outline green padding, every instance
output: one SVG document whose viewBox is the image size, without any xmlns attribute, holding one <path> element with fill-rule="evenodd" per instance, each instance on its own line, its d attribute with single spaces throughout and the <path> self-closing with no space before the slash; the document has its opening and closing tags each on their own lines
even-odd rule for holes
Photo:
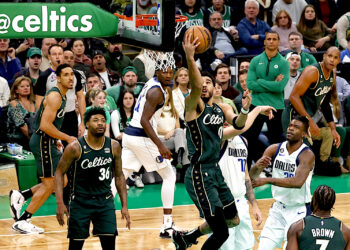
<svg viewBox="0 0 350 250">
<path fill-rule="evenodd" d="M 13 162 L 16 164 L 18 181 L 19 186 L 20 190 L 24 190 L 30 188 L 35 185 L 38 184 L 37 171 L 36 162 L 35 164 L 34 156 L 31 154 L 28 155 L 26 154 L 21 155 L 27 157 L 26 159 L 21 159 L 13 158 L 11 154 L 7 153 L 0 153 L 0 158 L 7 159 L 10 161 L 8 162 Z M 26 152 L 28 151 L 23 151 Z"/>
</svg>

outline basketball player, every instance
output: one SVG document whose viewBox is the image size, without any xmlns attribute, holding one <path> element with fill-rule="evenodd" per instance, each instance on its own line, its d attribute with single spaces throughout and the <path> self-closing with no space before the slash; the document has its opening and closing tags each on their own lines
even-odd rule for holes
<svg viewBox="0 0 350 250">
<path fill-rule="evenodd" d="M 309 119 L 311 136 L 317 136 L 320 134 L 320 130 L 316 123 L 312 119 L 316 112 L 321 108 L 323 115 L 331 129 L 335 145 L 338 148 L 340 144 L 340 137 L 336 130 L 330 105 L 330 96 L 337 97 L 336 88 L 336 67 L 340 61 L 340 52 L 338 48 L 334 47 L 330 47 L 323 55 L 323 61 L 306 67 L 297 81 L 289 97 L 290 105 L 287 105 L 282 115 L 282 120 L 283 130 L 286 131 L 290 120 L 296 115 L 306 116 Z"/>
<path fill-rule="evenodd" d="M 185 249 L 192 245 L 197 243 L 197 238 L 211 232 L 213 233 L 203 245 L 201 249 L 219 249 L 229 236 L 228 228 L 239 225 L 239 219 L 234 199 L 229 188 L 227 186 L 218 165 L 221 141 L 222 139 L 223 123 L 225 119 L 237 129 L 240 130 L 244 128 L 251 100 L 247 91 L 242 102 L 242 106 L 241 113 L 237 116 L 233 113 L 233 109 L 229 105 L 213 103 L 213 92 L 215 85 L 215 81 L 212 76 L 205 74 L 201 75 L 196 65 L 194 58 L 194 52 L 199 43 L 197 43 L 198 38 L 191 42 L 190 39 L 192 32 L 185 35 L 183 46 L 185 52 L 188 65 L 191 88 L 191 94 L 185 99 L 185 118 L 187 125 L 187 138 L 191 164 L 186 173 L 185 180 L 186 189 L 191 198 L 206 221 L 197 228 L 189 232 L 184 232 L 174 231 L 172 236 L 173 242 L 177 249 Z M 268 113 L 272 113 L 270 108 Z"/>
<path fill-rule="evenodd" d="M 306 136 L 308 128 L 308 118 L 297 115 L 289 124 L 286 135 L 287 141 L 269 146 L 265 151 L 262 157 L 258 160 L 256 164 L 250 171 L 253 187 L 257 187 L 267 184 L 271 184 L 272 194 L 275 200 L 260 236 L 259 250 L 270 250 L 280 247 L 286 236 L 287 230 L 292 223 L 309 214 L 309 207 L 311 199 L 310 187 L 313 171 L 315 158 L 313 153 L 306 144 L 303 143 L 303 137 Z M 256 178 L 271 162 L 272 164 L 272 178 Z"/>
<path fill-rule="evenodd" d="M 82 249 L 85 240 L 89 235 L 89 227 L 91 221 L 94 227 L 93 234 L 99 237 L 103 249 L 115 249 L 115 237 L 117 234 L 116 217 L 115 213 L 114 200 L 111 189 L 111 185 L 112 175 L 115 174 L 116 186 L 122 205 L 121 213 L 122 217 L 126 219 L 126 225 L 130 230 L 130 219 L 127 206 L 126 184 L 121 165 L 121 148 L 118 142 L 103 135 L 106 129 L 106 118 L 105 109 L 98 107 L 94 107 L 85 112 L 84 123 L 88 131 L 87 135 L 68 145 L 64 152 L 56 170 L 55 177 L 55 186 L 57 206 L 57 219 L 60 225 L 64 226 L 64 213 L 68 214 L 67 209 L 63 202 L 63 176 L 71 166 L 73 172 L 69 210 L 68 229 L 69 249 Z"/>
<path fill-rule="evenodd" d="M 288 250 L 300 249 L 301 250 L 316 250 L 323 249 L 321 250 L 345 249 L 350 250 L 350 229 L 339 220 L 331 216 L 331 212 L 335 202 L 336 197 L 335 192 L 331 187 L 324 185 L 319 185 L 313 194 L 311 205 L 312 214 L 292 224 L 289 229 L 287 237 L 288 239 L 288 244 L 286 248 Z"/>
<path fill-rule="evenodd" d="M 160 237 L 165 238 L 170 238 L 174 225 L 172 218 L 172 210 L 176 178 L 169 159 L 171 159 L 171 152 L 160 140 L 157 135 L 156 124 L 156 116 L 160 116 L 162 107 L 163 107 L 166 93 L 165 88 L 170 85 L 174 71 L 171 66 L 164 69 L 159 68 L 159 63 L 166 63 L 158 61 L 156 71 L 156 77 L 150 79 L 142 89 L 136 102 L 130 126 L 125 129 L 122 141 L 123 147 L 122 152 L 123 172 L 126 179 L 134 172 L 138 172 L 143 165 L 147 172 L 157 171 L 163 181 L 161 191 L 161 197 L 163 204 L 163 224 L 160 230 Z"/>
<path fill-rule="evenodd" d="M 12 190 L 10 193 L 10 199 L 11 213 L 16 222 L 13 224 L 12 228 L 17 231 L 25 234 L 34 233 L 43 233 L 44 230 L 30 223 L 30 219 L 35 212 L 41 207 L 54 190 L 54 174 L 59 160 L 61 156 L 61 152 L 57 149 L 57 140 L 61 140 L 69 143 L 77 139 L 59 131 L 63 120 L 66 101 L 66 94 L 68 90 L 73 88 L 74 78 L 73 68 L 66 64 L 62 64 L 56 69 L 57 79 L 57 86 L 48 91 L 40 105 L 34 125 L 35 132 L 30 139 L 29 145 L 34 156 L 38 170 L 38 174 L 41 179 L 41 183 L 27 190 L 21 191 Z M 21 209 L 25 201 L 31 197 L 33 198 L 22 215 L 20 216 Z"/>
</svg>

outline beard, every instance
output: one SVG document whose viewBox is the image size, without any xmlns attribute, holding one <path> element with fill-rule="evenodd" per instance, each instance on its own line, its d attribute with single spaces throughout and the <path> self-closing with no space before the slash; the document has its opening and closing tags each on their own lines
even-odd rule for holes
<svg viewBox="0 0 350 250">
<path fill-rule="evenodd" d="M 209 103 L 207 102 L 211 99 L 211 95 L 210 97 L 201 97 L 201 99 L 202 99 L 204 103 Z"/>
</svg>

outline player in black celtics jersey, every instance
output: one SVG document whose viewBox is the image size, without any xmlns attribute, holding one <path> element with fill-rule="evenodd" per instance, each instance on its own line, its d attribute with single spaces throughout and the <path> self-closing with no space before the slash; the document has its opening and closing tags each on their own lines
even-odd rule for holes
<svg viewBox="0 0 350 250">
<path fill-rule="evenodd" d="M 330 187 L 325 185 L 321 185 L 316 188 L 313 194 L 311 205 L 312 214 L 296 222 L 290 226 L 287 236 L 288 242 L 286 249 L 291 250 L 297 249 L 304 250 L 335 250 L 350 249 L 350 229 L 339 220 L 331 216 L 331 212 L 335 202 L 336 196 L 335 191 Z"/>
<path fill-rule="evenodd" d="M 114 203 L 114 198 L 111 189 L 111 181 L 114 176 L 116 185 L 122 205 L 121 213 L 123 219 L 126 219 L 126 225 L 130 230 L 130 217 L 128 212 L 127 203 L 126 185 L 125 178 L 122 171 L 121 156 L 121 148 L 118 142 L 103 135 L 106 129 L 106 117 L 104 108 L 95 107 L 85 112 L 84 121 L 88 134 L 67 146 L 59 163 L 55 175 L 55 186 L 57 206 L 56 216 L 60 225 L 64 226 L 64 213 L 68 214 L 67 209 L 63 202 L 63 177 L 70 167 L 72 172 L 71 187 L 71 192 L 69 206 L 68 232 L 69 244 L 69 249 L 82 249 L 85 239 L 89 237 L 89 231 L 90 221 L 93 225 L 93 235 L 99 236 L 101 244 L 103 249 L 115 249 L 115 237 L 117 233 L 116 219 Z"/>
<path fill-rule="evenodd" d="M 218 163 L 223 130 L 223 124 L 225 120 L 232 124 L 236 129 L 241 130 L 245 127 L 249 108 L 251 102 L 251 98 L 247 92 L 245 92 L 241 112 L 238 116 L 234 114 L 232 107 L 225 104 L 215 104 L 212 97 L 215 84 L 213 77 L 208 74 L 200 74 L 194 59 L 194 52 L 199 43 L 197 43 L 197 38 L 191 42 L 190 37 L 194 34 L 187 34 L 184 39 L 183 46 L 185 52 L 188 65 L 191 88 L 191 92 L 185 101 L 185 118 L 187 126 L 187 139 L 191 163 L 190 167 L 186 170 L 185 183 L 186 189 L 192 199 L 200 212 L 201 216 L 205 218 L 206 222 L 190 232 L 184 232 L 174 231 L 172 236 L 173 242 L 177 249 L 186 249 L 191 245 L 197 243 L 197 238 L 211 232 L 213 233 L 203 245 L 201 249 L 219 249 L 229 236 L 228 228 L 233 227 L 239 224 L 239 219 L 236 208 L 234 198 L 223 177 Z M 272 114 L 270 107 L 266 112 Z"/>
</svg>

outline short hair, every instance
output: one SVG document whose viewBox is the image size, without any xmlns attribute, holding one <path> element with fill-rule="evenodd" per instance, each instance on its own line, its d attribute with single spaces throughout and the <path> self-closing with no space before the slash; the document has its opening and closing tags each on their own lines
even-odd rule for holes
<svg viewBox="0 0 350 250">
<path fill-rule="evenodd" d="M 217 75 L 218 70 L 222 68 L 227 68 L 229 72 L 230 76 L 231 75 L 231 71 L 230 67 L 226 64 L 224 63 L 222 63 L 218 65 L 215 70 L 215 75 Z"/>
<path fill-rule="evenodd" d="M 99 114 L 103 115 L 106 120 L 106 112 L 104 108 L 102 107 L 92 107 L 88 109 L 87 109 L 85 113 L 84 114 L 84 123 L 86 127 L 86 124 L 90 119 L 93 115 Z"/>
<path fill-rule="evenodd" d="M 55 73 L 56 73 L 57 76 L 60 76 L 63 69 L 67 68 L 71 68 L 73 71 L 73 68 L 68 64 L 62 64 L 58 66 Z"/>
<path fill-rule="evenodd" d="M 279 35 L 276 31 L 272 30 L 268 30 L 270 31 L 266 31 L 265 34 L 265 38 L 266 40 L 266 36 L 269 34 L 276 34 L 279 40 L 280 40 L 280 36 Z"/>
<path fill-rule="evenodd" d="M 299 36 L 301 40 L 303 40 L 303 36 L 300 32 L 294 31 L 293 31 L 289 33 L 288 38 L 289 40 L 290 36 L 294 35 Z"/>
<path fill-rule="evenodd" d="M 330 187 L 326 185 L 321 185 L 316 188 L 316 189 L 313 194 L 311 206 L 311 209 L 314 213 L 314 210 L 331 211 L 335 203 L 336 197 L 335 191 Z"/>
<path fill-rule="evenodd" d="M 94 73 L 90 73 L 87 77 L 86 79 L 93 77 L 98 77 L 100 79 L 98 75 Z"/>
<path fill-rule="evenodd" d="M 240 70 L 238 73 L 238 78 L 242 75 L 249 73 L 248 72 L 248 70 L 242 69 L 244 70 Z"/>
<path fill-rule="evenodd" d="M 259 6 L 260 7 L 258 2 L 255 0 L 246 0 L 245 5 L 245 9 L 247 7 L 248 3 L 252 2 L 256 4 L 256 5 L 259 10 Z"/>
<path fill-rule="evenodd" d="M 206 71 L 202 71 L 201 74 L 202 77 L 209 77 L 213 83 L 214 87 L 216 84 L 215 79 L 213 75 L 210 73 Z"/>
<path fill-rule="evenodd" d="M 222 13 L 221 13 L 217 11 L 212 11 L 214 12 L 210 13 L 209 17 L 209 21 L 211 19 L 212 15 L 217 14 L 219 14 L 223 20 L 223 16 Z"/>
<path fill-rule="evenodd" d="M 58 47 L 62 49 L 63 52 L 64 50 L 64 49 L 61 45 L 57 44 L 54 44 L 50 46 L 48 50 L 48 54 L 51 55 L 51 49 L 54 47 Z"/>
<path fill-rule="evenodd" d="M 302 122 L 304 126 L 305 132 L 307 132 L 309 127 L 309 121 L 307 117 L 306 116 L 296 115 L 296 116 L 292 118 L 292 120 L 296 120 Z"/>
</svg>

